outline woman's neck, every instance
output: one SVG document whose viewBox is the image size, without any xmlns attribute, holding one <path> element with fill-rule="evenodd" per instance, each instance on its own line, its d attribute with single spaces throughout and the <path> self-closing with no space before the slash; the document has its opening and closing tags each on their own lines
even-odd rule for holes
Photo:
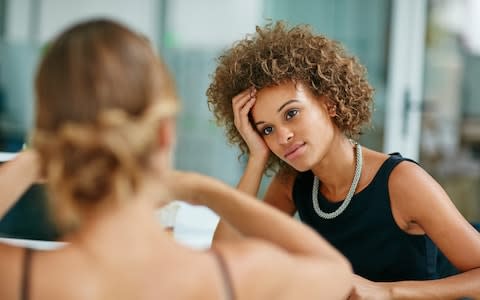
<svg viewBox="0 0 480 300">
<path fill-rule="evenodd" d="M 139 197 L 134 197 L 131 202 L 118 204 L 110 209 L 93 214 L 86 220 L 79 230 L 66 238 L 66 241 L 81 248 L 91 255 L 99 259 L 114 259 L 115 253 L 123 256 L 121 249 L 128 249 L 129 255 L 142 256 L 146 257 L 158 248 L 150 245 L 155 244 L 161 245 L 164 249 L 164 245 L 171 241 L 171 237 L 166 234 L 158 220 L 156 220 L 154 213 L 155 208 L 152 201 Z"/>
<path fill-rule="evenodd" d="M 337 200 L 340 201 L 344 199 L 351 185 L 355 170 L 355 146 L 351 141 L 351 140 L 342 135 L 334 138 L 328 151 L 321 160 L 311 171 L 318 177 L 321 184 L 320 187 L 320 191 L 324 196 L 333 201 Z"/>
</svg>

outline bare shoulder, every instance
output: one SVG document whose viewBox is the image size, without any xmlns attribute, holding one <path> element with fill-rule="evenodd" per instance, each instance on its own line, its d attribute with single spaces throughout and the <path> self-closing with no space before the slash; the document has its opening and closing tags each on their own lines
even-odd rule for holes
<svg viewBox="0 0 480 300">
<path fill-rule="evenodd" d="M 360 190 L 364 188 L 370 184 L 380 169 L 383 164 L 389 157 L 389 155 L 384 153 L 379 152 L 363 147 L 363 160 L 364 160 L 363 164 L 362 175 L 360 179 L 359 186 Z"/>
<path fill-rule="evenodd" d="M 419 216 L 422 211 L 426 212 L 432 208 L 430 206 L 432 201 L 438 201 L 437 197 L 442 193 L 442 197 L 446 196 L 443 190 L 433 178 L 417 164 L 406 160 L 399 163 L 392 171 L 388 179 L 388 188 L 393 215 L 398 226 L 407 233 L 416 234 L 422 234 L 426 232 L 418 225 Z"/>
<path fill-rule="evenodd" d="M 418 212 L 421 207 L 433 204 L 437 202 L 445 201 L 449 199 L 442 187 L 425 170 L 415 163 L 410 161 L 402 161 L 391 172 L 388 182 L 389 193 L 392 203 L 404 211 L 412 210 Z"/>
<path fill-rule="evenodd" d="M 259 240 L 250 239 L 237 243 L 219 243 L 215 245 L 215 251 L 219 253 L 224 259 L 229 273 L 232 279 L 232 283 L 236 298 L 241 299 L 278 299 L 271 293 L 282 279 L 281 265 L 288 263 L 289 259 L 283 250 L 269 243 Z M 262 282 L 261 286 L 257 282 Z"/>
<path fill-rule="evenodd" d="M 282 256 L 284 251 L 272 244 L 258 239 L 250 239 L 245 239 L 239 242 L 220 242 L 213 247 L 212 249 L 219 253 L 232 268 L 238 276 L 244 272 L 248 274 L 252 268 L 260 268 L 258 267 L 271 259 L 269 257 L 275 256 L 276 257 Z"/>
<path fill-rule="evenodd" d="M 236 243 L 220 243 L 215 246 L 216 251 L 220 253 L 224 258 L 232 280 L 236 298 L 241 299 L 312 299 L 317 298 L 321 294 L 327 299 L 344 299 L 349 290 L 350 274 L 345 266 L 336 261 L 328 259 L 291 254 L 277 246 L 261 240 L 251 239 Z"/>
<path fill-rule="evenodd" d="M 23 252 L 24 254 L 25 249 L 1 243 L 0 244 L 0 299 L 14 299 L 19 298 L 18 292 L 20 288 L 21 275 Z"/>
<path fill-rule="evenodd" d="M 372 164 L 380 166 L 389 156 L 388 154 L 374 150 L 364 147 L 362 147 L 362 154 L 365 160 Z"/>
<path fill-rule="evenodd" d="M 10 272 L 14 267 L 18 268 L 20 266 L 22 255 L 25 251 L 25 248 L 18 247 L 3 243 L 0 243 L 0 277 L 6 271 Z M 11 277 L 11 272 L 10 275 Z"/>
<path fill-rule="evenodd" d="M 461 214 L 455 206 L 446 192 L 435 179 L 419 166 L 413 162 L 405 161 L 399 164 L 392 172 L 389 182 L 389 189 L 392 206 L 392 211 L 404 220 L 404 231 L 415 234 L 422 233 L 427 234 L 447 257 L 459 270 L 464 271 L 480 267 L 480 235 Z M 466 257 L 464 253 L 470 253 Z"/>
</svg>

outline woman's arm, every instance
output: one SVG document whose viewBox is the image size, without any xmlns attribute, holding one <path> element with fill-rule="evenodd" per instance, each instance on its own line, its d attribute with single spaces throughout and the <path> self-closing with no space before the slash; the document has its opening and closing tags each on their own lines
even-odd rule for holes
<svg viewBox="0 0 480 300">
<path fill-rule="evenodd" d="M 5 214 L 28 188 L 39 178 L 39 169 L 38 156 L 36 152 L 32 150 L 27 150 L 22 152 L 21 152 L 13 159 L 0 165 L 0 218 L 4 216 Z"/>
<path fill-rule="evenodd" d="M 270 153 L 270 151 L 261 137 L 251 124 L 248 116 L 255 102 L 256 89 L 250 88 L 235 96 L 232 100 L 232 107 L 234 115 L 234 122 L 236 127 L 247 145 L 249 149 L 249 158 L 244 172 L 237 186 L 237 189 L 256 197 L 258 192 L 265 169 Z M 220 219 L 213 237 L 214 242 L 221 240 L 232 240 L 241 238 L 241 235 L 237 232 L 227 223 Z"/>
<path fill-rule="evenodd" d="M 296 212 L 296 209 L 291 196 L 294 178 L 293 176 L 282 176 L 277 174 L 272 180 L 267 189 L 263 201 L 268 204 L 291 216 Z M 261 174 L 253 172 L 255 171 L 254 166 L 249 169 L 247 164 L 247 171 L 242 178 L 238 186 L 239 190 L 244 191 L 251 195 L 256 196 L 261 178 Z M 220 220 L 219 224 L 218 224 L 214 234 L 213 241 L 215 243 L 219 241 L 230 240 L 241 238 L 241 235 L 232 228 L 229 224 L 222 220 Z M 253 174 L 249 178 L 248 174 Z"/>
<path fill-rule="evenodd" d="M 403 162 L 395 168 L 390 177 L 389 186 L 393 212 L 399 217 L 401 227 L 407 232 L 411 230 L 420 230 L 427 234 L 439 248 L 455 266 L 455 267 L 463 273 L 438 280 L 398 282 L 387 285 L 393 299 L 458 299 L 464 297 L 480 299 L 480 234 L 466 221 L 453 204 L 444 190 L 433 178 L 417 165 L 409 162 Z"/>
<path fill-rule="evenodd" d="M 253 158 L 249 159 L 244 173 L 238 185 L 237 184 L 237 189 L 255 197 L 257 196 L 258 191 L 261 181 L 263 175 L 264 167 L 266 162 L 261 159 L 258 161 Z M 220 219 L 213 236 L 213 242 L 229 240 L 241 239 L 242 235 L 233 228 L 227 223 L 224 220 Z"/>
<path fill-rule="evenodd" d="M 277 174 L 272 180 L 265 194 L 264 202 L 276 208 L 290 216 L 294 215 L 296 211 L 296 207 L 292 198 L 292 194 L 295 177 L 294 175 L 285 175 Z"/>
</svg>

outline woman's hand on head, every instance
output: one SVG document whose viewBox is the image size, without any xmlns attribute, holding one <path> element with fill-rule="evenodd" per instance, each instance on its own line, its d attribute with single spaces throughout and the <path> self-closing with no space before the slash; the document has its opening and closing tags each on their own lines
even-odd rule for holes
<svg viewBox="0 0 480 300">
<path fill-rule="evenodd" d="M 263 139 L 254 127 L 249 118 L 250 112 L 256 101 L 256 89 L 252 87 L 236 95 L 232 100 L 232 107 L 234 115 L 234 123 L 236 127 L 249 149 L 250 157 L 259 157 L 260 159 L 264 159 L 268 158 L 270 151 Z"/>
</svg>

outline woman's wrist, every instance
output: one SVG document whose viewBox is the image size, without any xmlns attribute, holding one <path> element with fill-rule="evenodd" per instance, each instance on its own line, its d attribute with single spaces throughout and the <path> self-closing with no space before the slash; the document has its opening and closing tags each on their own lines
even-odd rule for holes
<svg viewBox="0 0 480 300">
<path fill-rule="evenodd" d="M 37 152 L 33 150 L 24 150 L 19 154 L 17 158 L 19 163 L 24 171 L 25 172 L 21 172 L 27 177 L 25 178 L 30 180 L 32 184 L 38 181 L 40 177 L 40 168 L 39 157 Z"/>
<path fill-rule="evenodd" d="M 410 281 L 402 281 L 398 282 L 383 283 L 388 290 L 390 298 L 388 298 L 393 300 L 410 299 L 425 299 L 434 298 L 425 295 L 421 297 L 421 294 L 418 294 L 418 290 L 416 289 L 418 282 Z"/>
<path fill-rule="evenodd" d="M 260 163 L 266 164 L 270 155 L 270 151 L 268 149 L 264 151 L 251 152 L 249 155 L 249 160 L 253 160 Z"/>
<path fill-rule="evenodd" d="M 258 154 L 250 154 L 249 158 L 247 162 L 247 166 L 249 169 L 253 169 L 260 172 L 261 173 L 263 173 L 266 167 L 268 160 L 269 156 L 268 152 L 267 155 L 256 153 Z"/>
</svg>

